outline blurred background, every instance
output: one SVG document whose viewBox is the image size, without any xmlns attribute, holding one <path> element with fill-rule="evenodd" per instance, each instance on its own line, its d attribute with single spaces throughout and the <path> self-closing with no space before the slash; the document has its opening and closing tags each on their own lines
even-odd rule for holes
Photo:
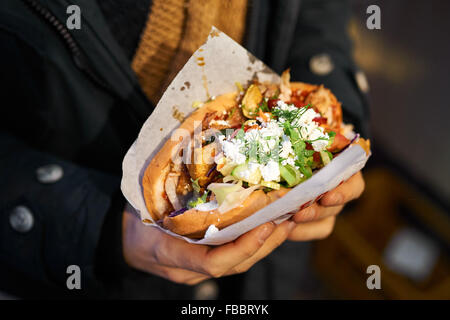
<svg viewBox="0 0 450 320">
<path fill-rule="evenodd" d="M 355 59 L 369 79 L 371 107 L 371 128 L 373 147 L 373 154 L 365 170 L 366 190 L 361 199 L 348 206 L 337 221 L 336 229 L 330 238 L 315 243 L 312 254 L 312 272 L 316 277 L 307 288 L 301 290 L 298 298 L 418 299 L 450 299 L 450 293 L 450 201 L 450 110 L 448 93 L 450 80 L 450 42 L 448 42 L 450 2 L 437 0 L 427 1 L 414 0 L 380 1 L 353 0 L 354 17 L 349 29 L 355 48 Z M 366 28 L 366 7 L 376 3 L 381 9 L 381 30 L 370 30 Z M 366 279 L 371 275 L 366 273 L 368 265 L 378 265 L 381 270 L 381 290 L 367 290 Z"/>
</svg>

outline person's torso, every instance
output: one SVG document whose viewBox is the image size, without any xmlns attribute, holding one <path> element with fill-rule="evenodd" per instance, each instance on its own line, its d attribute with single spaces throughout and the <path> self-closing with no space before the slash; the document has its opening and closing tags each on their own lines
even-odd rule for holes
<svg viewBox="0 0 450 320">
<path fill-rule="evenodd" d="M 18 136 L 37 149 L 57 155 L 82 165 L 112 172 L 120 172 L 123 156 L 136 137 L 142 124 L 151 113 L 154 107 L 145 96 L 137 78 L 130 65 L 131 52 L 136 44 L 124 45 L 126 41 L 114 34 L 114 26 L 106 20 L 111 19 L 120 24 L 122 20 L 112 17 L 105 8 L 105 4 L 100 8 L 95 1 L 79 0 L 70 2 L 81 7 L 81 29 L 68 30 L 66 26 L 68 2 L 61 0 L 53 1 L 35 0 L 8 0 L 0 5 L 0 30 L 11 34 L 25 43 L 25 47 L 38 57 L 35 61 L 11 61 L 11 63 L 23 63 L 26 69 L 23 74 L 27 81 L 17 79 L 19 90 L 27 91 L 28 99 L 20 102 L 3 117 L 2 126 Z M 270 0 L 251 1 L 245 41 L 251 51 L 263 59 L 266 53 L 263 49 L 267 31 L 267 24 L 261 22 L 268 20 L 261 17 L 274 5 Z M 145 10 L 137 10 L 141 21 L 138 25 L 143 25 Z M 135 26 L 133 38 L 137 39 L 136 33 L 139 28 Z M 275 24 L 271 24 L 272 30 L 276 30 Z M 29 62 L 37 65 L 27 66 Z M 25 116 L 28 120 L 22 121 Z"/>
</svg>

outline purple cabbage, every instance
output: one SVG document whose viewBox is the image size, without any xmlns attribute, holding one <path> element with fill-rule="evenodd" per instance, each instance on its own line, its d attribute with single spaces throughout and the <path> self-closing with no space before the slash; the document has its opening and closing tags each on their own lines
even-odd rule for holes
<svg viewBox="0 0 450 320">
<path fill-rule="evenodd" d="M 173 217 L 177 216 L 184 213 L 184 212 L 188 210 L 188 209 L 189 208 L 185 207 L 183 208 L 182 208 L 171 213 L 170 213 L 168 217 L 172 218 Z"/>
<path fill-rule="evenodd" d="M 214 164 L 214 166 L 207 172 L 206 177 L 209 177 L 212 172 L 216 169 L 217 165 L 218 164 Z"/>
<path fill-rule="evenodd" d="M 356 140 L 360 137 L 360 134 L 358 133 L 356 134 L 355 135 L 352 140 L 351 140 L 349 145 L 350 145 Z"/>
</svg>

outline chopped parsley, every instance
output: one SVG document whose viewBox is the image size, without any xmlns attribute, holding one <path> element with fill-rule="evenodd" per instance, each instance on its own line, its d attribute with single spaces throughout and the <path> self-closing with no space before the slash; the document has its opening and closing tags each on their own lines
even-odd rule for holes
<svg viewBox="0 0 450 320">
<path fill-rule="evenodd" d="M 197 206 L 198 204 L 205 203 L 207 199 L 207 197 L 209 193 L 209 190 L 208 192 L 204 192 L 202 196 L 197 198 L 196 200 L 189 201 L 188 203 L 188 207 L 193 208 Z"/>
</svg>

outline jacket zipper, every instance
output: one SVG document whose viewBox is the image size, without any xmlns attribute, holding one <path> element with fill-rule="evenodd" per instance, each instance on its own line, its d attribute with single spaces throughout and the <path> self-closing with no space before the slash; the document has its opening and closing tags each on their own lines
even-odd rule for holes
<svg viewBox="0 0 450 320">
<path fill-rule="evenodd" d="M 52 12 L 48 9 L 43 6 L 35 0 L 22 0 L 31 10 L 46 21 L 59 35 L 62 38 L 63 42 L 68 49 L 76 66 L 83 72 L 92 80 L 101 87 L 106 90 L 115 95 L 114 92 L 109 85 L 100 79 L 95 73 L 89 65 L 86 57 L 64 24 L 60 22 Z"/>
</svg>

